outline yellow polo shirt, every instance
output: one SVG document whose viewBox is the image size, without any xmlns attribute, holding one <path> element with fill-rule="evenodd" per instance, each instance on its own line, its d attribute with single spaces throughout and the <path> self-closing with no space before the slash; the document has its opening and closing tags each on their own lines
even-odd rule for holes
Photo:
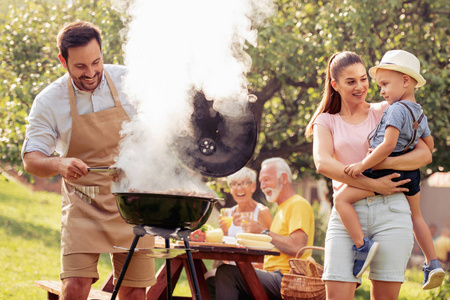
<svg viewBox="0 0 450 300">
<path fill-rule="evenodd" d="M 308 237 L 307 242 L 307 246 L 312 246 L 314 241 L 314 233 L 315 229 L 314 222 L 314 216 L 312 208 L 309 202 L 300 196 L 298 195 L 294 195 L 280 205 L 269 230 L 279 235 L 287 236 L 299 229 L 306 233 Z M 281 252 L 279 256 L 266 255 L 264 261 L 264 270 L 271 272 L 280 269 L 283 274 L 290 272 L 289 259 L 295 258 Z M 300 258 L 305 259 L 312 254 L 310 250 L 304 252 Z"/>
<path fill-rule="evenodd" d="M 436 255 L 439 260 L 443 261 L 447 261 L 447 256 L 450 251 L 450 237 L 446 236 L 439 236 L 434 242 Z"/>
</svg>

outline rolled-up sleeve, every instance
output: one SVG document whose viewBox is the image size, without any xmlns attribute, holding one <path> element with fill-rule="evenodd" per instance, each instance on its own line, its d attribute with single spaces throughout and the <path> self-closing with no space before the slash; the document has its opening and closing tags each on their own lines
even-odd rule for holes
<svg viewBox="0 0 450 300">
<path fill-rule="evenodd" d="M 70 102 L 67 90 L 68 75 L 67 73 L 48 86 L 37 96 L 33 103 L 28 119 L 28 123 L 25 140 L 22 149 L 22 159 L 25 153 L 35 151 L 39 151 L 49 156 L 57 152 L 61 157 L 66 155 L 69 147 L 72 129 L 72 120 Z M 114 107 L 114 99 L 104 77 L 102 83 L 94 93 L 79 91 L 75 88 L 77 110 L 80 115 L 87 114 L 107 109 Z M 134 106 L 128 101 L 126 92 L 122 89 L 122 81 L 126 73 L 126 67 L 117 65 L 104 65 L 107 71 L 113 79 L 119 94 L 122 106 L 130 117 L 135 114 Z"/>
<path fill-rule="evenodd" d="M 36 98 L 31 109 L 28 119 L 29 124 L 26 130 L 26 136 L 24 144 L 22 148 L 22 159 L 25 153 L 35 151 L 39 151 L 49 156 L 53 154 L 56 148 L 57 134 L 55 117 L 51 109 L 47 108 L 43 101 L 38 98 Z"/>
</svg>

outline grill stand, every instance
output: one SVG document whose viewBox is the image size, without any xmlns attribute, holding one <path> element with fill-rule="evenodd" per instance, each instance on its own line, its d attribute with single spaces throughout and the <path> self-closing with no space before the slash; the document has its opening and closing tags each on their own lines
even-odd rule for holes
<svg viewBox="0 0 450 300">
<path fill-rule="evenodd" d="M 189 270 L 193 280 L 195 291 L 195 295 L 197 300 L 201 300 L 201 297 L 197 278 L 194 266 L 194 264 L 188 239 L 190 235 L 190 231 L 186 229 L 178 231 L 178 236 L 180 236 L 184 243 L 186 249 L 186 253 L 188 260 L 188 262 Z"/>
<path fill-rule="evenodd" d="M 132 244 L 125 261 L 118 279 L 117 284 L 116 284 L 112 295 L 111 300 L 115 300 L 122 282 L 134 252 L 140 237 L 143 237 L 146 233 L 145 229 L 141 226 L 136 226 L 133 228 L 133 232 L 135 235 Z"/>
<path fill-rule="evenodd" d="M 171 265 L 170 260 L 168 257 L 166 260 L 166 273 L 167 291 L 167 298 L 168 300 L 172 300 L 172 288 L 171 269 Z M 165 238 L 165 247 L 166 249 L 170 249 L 170 240 L 169 238 Z"/>
<path fill-rule="evenodd" d="M 120 273 L 118 280 L 110 300 L 115 300 L 128 267 L 138 242 L 140 238 L 144 236 L 147 232 L 145 228 L 140 225 L 138 225 L 133 228 L 133 232 L 135 235 L 131 247 L 127 256 L 123 267 Z M 198 282 L 195 271 L 194 264 L 188 240 L 191 232 L 187 229 L 178 230 L 177 234 L 183 241 L 186 249 L 185 249 L 188 260 L 189 271 L 193 279 L 194 286 L 195 290 L 195 297 L 197 300 L 201 300 L 201 297 Z M 170 300 L 172 299 L 172 288 L 171 275 L 170 260 L 168 257 L 166 260 L 167 288 L 167 299 Z M 170 250 L 170 236 L 173 235 L 173 230 L 171 234 L 164 234 L 163 236 L 165 240 L 165 247 Z M 163 231 L 167 231 L 164 233 L 168 233 L 168 230 L 161 229 Z M 152 228 L 156 231 L 159 229 Z M 146 228 L 150 229 L 151 232 L 151 228 Z"/>
</svg>

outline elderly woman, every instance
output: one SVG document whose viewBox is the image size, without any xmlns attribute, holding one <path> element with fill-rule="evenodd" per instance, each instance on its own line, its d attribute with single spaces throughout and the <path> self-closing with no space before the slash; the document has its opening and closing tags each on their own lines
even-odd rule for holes
<svg viewBox="0 0 450 300">
<path fill-rule="evenodd" d="M 229 229 L 226 220 L 220 220 L 220 226 L 225 235 L 236 237 L 236 234 L 244 231 L 242 222 L 244 213 L 252 213 L 251 220 L 255 221 L 261 224 L 265 229 L 269 229 L 272 222 L 272 217 L 269 208 L 258 202 L 253 199 L 252 196 L 256 189 L 256 179 L 257 175 L 255 170 L 245 167 L 237 172 L 227 177 L 227 182 L 230 189 L 230 192 L 237 204 L 231 208 L 230 214 L 234 217 Z M 251 224 L 251 222 L 246 224 Z"/>
</svg>

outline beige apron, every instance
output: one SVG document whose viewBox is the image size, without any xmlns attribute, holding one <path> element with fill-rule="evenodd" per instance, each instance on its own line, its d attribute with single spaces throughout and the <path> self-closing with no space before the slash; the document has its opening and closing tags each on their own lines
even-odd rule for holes
<svg viewBox="0 0 450 300">
<path fill-rule="evenodd" d="M 116 200 L 110 189 L 112 180 L 107 172 L 91 172 L 86 176 L 73 180 L 62 179 L 62 207 L 61 242 L 62 254 L 81 253 L 103 253 L 124 252 L 114 247 L 130 248 L 134 235 L 132 226 L 125 223 L 118 211 Z M 104 71 L 106 79 L 115 103 L 115 107 L 101 111 L 83 115 L 78 114 L 74 90 L 69 75 L 68 82 L 68 90 L 71 110 L 72 124 L 72 130 L 67 157 L 74 157 L 83 160 L 89 167 L 110 166 L 114 164 L 114 158 L 119 155 L 118 145 L 120 138 L 120 132 L 123 121 L 129 120 L 128 116 L 121 105 L 117 91 L 109 75 Z M 148 234 L 139 240 L 138 248 L 152 248 L 155 240 Z"/>
</svg>

